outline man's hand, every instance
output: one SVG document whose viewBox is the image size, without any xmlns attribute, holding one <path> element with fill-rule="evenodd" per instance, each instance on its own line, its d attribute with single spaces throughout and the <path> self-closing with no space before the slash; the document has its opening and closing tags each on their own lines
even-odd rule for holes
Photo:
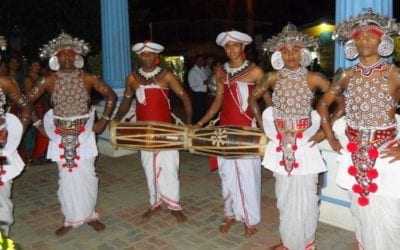
<svg viewBox="0 0 400 250">
<path fill-rule="evenodd" d="M 312 136 L 309 140 L 309 142 L 313 142 L 312 143 L 311 147 L 315 147 L 314 146 L 319 143 L 325 139 L 325 135 L 322 129 L 319 130 L 319 131 Z"/>
<path fill-rule="evenodd" d="M 336 138 L 337 137 L 331 136 L 333 137 L 327 138 L 327 139 L 332 149 L 336 152 L 340 154 L 340 149 L 341 151 L 342 147 L 340 143 Z"/>
<path fill-rule="evenodd" d="M 382 152 L 382 158 L 394 158 L 390 160 L 389 163 L 392 163 L 398 160 L 400 160 L 400 147 L 398 143 L 396 143 L 396 144 L 388 148 L 387 148 L 383 151 Z"/>
<path fill-rule="evenodd" d="M 98 134 L 102 133 L 105 129 L 108 123 L 109 122 L 105 119 L 101 119 L 97 121 L 94 126 L 93 131 L 97 134 Z"/>
<path fill-rule="evenodd" d="M 8 133 L 7 129 L 3 128 L 5 129 L 0 130 L 0 145 L 4 147 L 7 142 Z"/>
</svg>

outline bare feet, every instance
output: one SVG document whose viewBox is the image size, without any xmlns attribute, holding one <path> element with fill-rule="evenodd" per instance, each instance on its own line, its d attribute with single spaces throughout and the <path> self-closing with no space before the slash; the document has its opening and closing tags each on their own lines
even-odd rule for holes
<svg viewBox="0 0 400 250">
<path fill-rule="evenodd" d="M 288 250 L 288 248 L 284 247 L 285 246 L 281 243 L 279 244 L 274 246 L 268 249 L 271 250 Z"/>
<path fill-rule="evenodd" d="M 63 226 L 59 228 L 55 231 L 56 236 L 60 236 L 59 237 L 66 235 L 71 229 L 72 231 L 72 226 Z"/>
<path fill-rule="evenodd" d="M 152 209 L 150 207 L 146 212 L 142 214 L 142 218 L 145 220 L 149 220 L 152 216 L 161 211 L 161 206 L 158 206 Z"/>
<path fill-rule="evenodd" d="M 245 237 L 250 237 L 256 233 L 257 231 L 256 227 L 252 226 L 254 227 L 249 227 L 245 225 L 244 224 L 245 230 Z"/>
<path fill-rule="evenodd" d="M 229 218 L 225 217 L 223 221 L 219 227 L 219 231 L 222 233 L 227 233 L 230 229 L 230 227 L 237 221 L 233 218 Z"/>
<path fill-rule="evenodd" d="M 96 231 L 98 232 L 102 231 L 106 228 L 105 224 L 104 224 L 98 220 L 93 220 L 95 221 L 91 221 L 87 223 L 90 226 Z"/>
<path fill-rule="evenodd" d="M 171 215 L 173 215 L 176 219 L 178 223 L 182 223 L 187 221 L 187 217 L 185 216 L 181 210 L 171 210 Z"/>
</svg>

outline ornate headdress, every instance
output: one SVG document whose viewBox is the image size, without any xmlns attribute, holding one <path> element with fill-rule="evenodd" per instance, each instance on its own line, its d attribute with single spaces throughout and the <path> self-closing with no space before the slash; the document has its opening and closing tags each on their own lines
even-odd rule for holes
<svg viewBox="0 0 400 250">
<path fill-rule="evenodd" d="M 294 45 L 298 45 L 305 48 L 309 48 L 318 47 L 318 40 L 303 33 L 298 31 L 295 25 L 288 23 L 282 30 L 280 33 L 267 40 L 263 45 L 263 48 L 271 52 L 274 52 L 281 49 L 283 47 L 288 44 Z"/>
<path fill-rule="evenodd" d="M 267 40 L 263 45 L 263 49 L 273 53 L 271 57 L 271 63 L 274 69 L 279 70 L 283 68 L 284 64 L 280 50 L 287 45 L 296 45 L 302 47 L 302 54 L 301 65 L 305 67 L 311 63 L 311 57 L 310 52 L 307 48 L 318 48 L 318 40 L 301 32 L 298 31 L 295 25 L 288 23 L 282 30 L 280 33 Z"/>
<path fill-rule="evenodd" d="M 340 41 L 345 42 L 345 52 L 346 58 L 352 60 L 358 57 L 358 52 L 353 39 L 361 31 L 367 30 L 372 32 L 381 36 L 381 42 L 378 48 L 378 53 L 382 56 L 388 56 L 392 54 L 394 49 L 394 41 L 390 36 L 395 34 L 400 31 L 400 26 L 396 23 L 395 19 L 383 16 L 376 13 L 370 8 L 358 15 L 353 17 L 353 16 L 346 20 L 341 23 L 337 24 L 336 30 L 333 35 L 333 38 L 337 39 Z"/>
<path fill-rule="evenodd" d="M 43 58 L 49 58 L 53 56 L 59 51 L 63 49 L 70 49 L 74 50 L 77 54 L 84 56 L 88 54 L 90 50 L 89 46 L 88 42 L 87 44 L 84 40 L 79 40 L 78 38 L 74 38 L 70 35 L 66 33 L 62 32 L 57 38 L 53 39 L 47 44 L 43 46 L 40 50 L 40 57 Z"/>
<path fill-rule="evenodd" d="M 333 35 L 333 36 L 341 41 L 346 41 L 352 38 L 355 30 L 365 28 L 369 28 L 370 26 L 374 26 L 381 30 L 384 34 L 388 35 L 392 35 L 399 32 L 400 27 L 395 21 L 395 19 L 383 16 L 376 13 L 371 9 L 367 9 L 364 13 L 354 17 L 353 16 L 346 20 L 341 23 L 337 24 L 336 30 Z"/>
</svg>

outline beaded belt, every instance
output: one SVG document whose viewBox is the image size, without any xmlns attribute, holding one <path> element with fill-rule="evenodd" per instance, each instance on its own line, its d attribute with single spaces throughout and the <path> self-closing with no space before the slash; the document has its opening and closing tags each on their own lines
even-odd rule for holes
<svg viewBox="0 0 400 250">
<path fill-rule="evenodd" d="M 290 119 L 284 119 L 278 118 L 273 121 L 278 132 L 277 134 L 277 138 L 279 141 L 279 145 L 276 149 L 277 152 L 283 152 L 282 159 L 279 164 L 284 167 L 286 172 L 290 175 L 293 170 L 299 167 L 299 165 L 295 157 L 295 152 L 298 148 L 297 143 L 297 139 L 301 139 L 303 136 L 303 131 L 311 126 L 311 122 L 310 118 L 304 118 L 296 120 Z"/>
<path fill-rule="evenodd" d="M 379 174 L 375 167 L 376 160 L 379 156 L 379 148 L 389 147 L 397 143 L 396 137 L 397 133 L 396 127 L 392 127 L 385 129 L 355 129 L 347 126 L 346 131 L 346 135 L 349 140 L 347 147 L 347 149 L 351 154 L 353 165 L 348 167 L 348 173 L 355 178 L 357 183 L 353 185 L 352 190 L 355 193 L 359 194 L 358 203 L 361 206 L 365 206 L 369 204 L 369 199 L 368 197 L 370 193 L 375 193 L 378 189 L 378 185 L 372 181 L 377 178 Z"/>
<path fill-rule="evenodd" d="M 60 160 L 66 161 L 62 165 L 63 168 L 67 168 L 69 172 L 73 172 L 71 171 L 78 166 L 75 161 L 80 159 L 80 157 L 77 153 L 77 149 L 80 145 L 78 139 L 80 134 L 84 132 L 86 123 L 88 120 L 87 116 L 82 118 L 72 119 L 55 118 L 54 121 L 56 128 L 55 133 L 61 136 L 61 142 L 59 145 L 60 148 L 63 149 L 63 154 L 60 155 Z"/>
</svg>

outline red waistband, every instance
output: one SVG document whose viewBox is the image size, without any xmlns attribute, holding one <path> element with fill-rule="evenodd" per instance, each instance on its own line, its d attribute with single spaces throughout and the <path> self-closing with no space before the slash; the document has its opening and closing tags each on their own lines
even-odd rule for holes
<svg viewBox="0 0 400 250">
<path fill-rule="evenodd" d="M 285 119 L 279 119 L 279 118 L 274 120 L 275 125 L 278 131 L 279 130 L 291 129 L 298 130 L 303 130 L 308 128 L 311 126 L 311 122 L 310 118 L 305 118 L 294 121 L 293 122 L 292 126 L 289 125 L 287 120 Z"/>
<path fill-rule="evenodd" d="M 389 127 L 391 128 L 384 129 L 370 130 L 369 142 L 370 141 L 371 142 L 384 140 L 393 139 L 396 137 L 397 133 L 397 128 L 395 127 Z M 355 129 L 351 127 L 348 126 L 346 129 L 346 134 L 350 140 L 351 141 L 357 141 L 361 139 L 360 136 L 362 136 L 363 130 Z"/>
</svg>

